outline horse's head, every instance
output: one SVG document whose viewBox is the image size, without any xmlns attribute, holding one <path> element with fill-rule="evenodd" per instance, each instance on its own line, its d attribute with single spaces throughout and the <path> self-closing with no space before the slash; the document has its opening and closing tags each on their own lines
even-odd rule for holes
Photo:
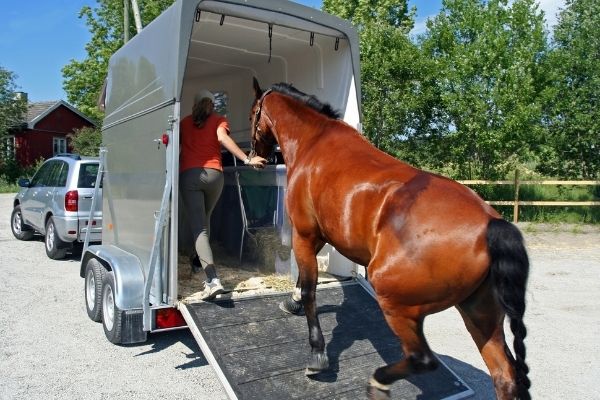
<svg viewBox="0 0 600 400">
<path fill-rule="evenodd" d="M 263 103 L 265 98 L 272 90 L 262 91 L 256 78 L 253 79 L 253 84 L 255 95 L 255 99 L 253 103 L 250 116 L 251 128 L 251 139 L 252 153 L 268 159 L 272 158 L 276 142 L 276 138 L 273 133 L 271 120 L 263 108 Z"/>
</svg>

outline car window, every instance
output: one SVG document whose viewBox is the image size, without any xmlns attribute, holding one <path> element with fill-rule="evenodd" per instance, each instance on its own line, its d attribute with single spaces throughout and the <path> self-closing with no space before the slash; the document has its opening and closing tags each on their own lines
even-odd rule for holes
<svg viewBox="0 0 600 400">
<path fill-rule="evenodd" d="M 47 180 L 50 173 L 55 163 L 52 161 L 44 163 L 36 173 L 32 179 L 30 187 L 38 187 L 47 186 Z"/>
<path fill-rule="evenodd" d="M 69 169 L 69 164 L 63 161 L 61 161 L 62 167 L 60 170 L 57 181 L 56 186 L 59 187 L 64 187 L 66 186 Z"/>
<path fill-rule="evenodd" d="M 63 167 L 64 162 L 62 161 L 53 161 L 52 164 L 53 164 L 51 169 L 47 177 L 46 182 L 46 186 L 54 187 L 58 186 L 58 182 L 61 171 Z"/>
<path fill-rule="evenodd" d="M 80 164 L 78 183 L 78 188 L 94 188 L 94 186 L 98 172 L 99 164 L 95 163 Z M 102 182 L 100 182 L 100 187 L 102 187 Z"/>
</svg>

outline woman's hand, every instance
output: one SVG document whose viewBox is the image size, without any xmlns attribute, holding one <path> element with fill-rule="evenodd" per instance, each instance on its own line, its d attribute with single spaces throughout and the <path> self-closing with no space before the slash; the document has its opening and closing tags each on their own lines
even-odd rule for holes
<svg viewBox="0 0 600 400">
<path fill-rule="evenodd" d="M 258 156 L 254 156 L 253 158 L 252 156 L 247 164 L 255 168 L 264 168 L 267 163 L 267 161 L 265 158 Z"/>
</svg>

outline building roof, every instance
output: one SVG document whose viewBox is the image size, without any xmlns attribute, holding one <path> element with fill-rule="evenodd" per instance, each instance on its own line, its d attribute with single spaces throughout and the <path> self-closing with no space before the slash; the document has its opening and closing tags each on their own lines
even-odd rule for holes
<svg viewBox="0 0 600 400">
<path fill-rule="evenodd" d="M 87 121 L 94 126 L 96 125 L 94 121 L 78 110 L 74 107 L 62 100 L 55 100 L 53 101 L 46 101 L 29 103 L 26 116 L 26 121 L 28 129 L 33 129 L 37 123 L 60 106 L 64 106 Z"/>
</svg>

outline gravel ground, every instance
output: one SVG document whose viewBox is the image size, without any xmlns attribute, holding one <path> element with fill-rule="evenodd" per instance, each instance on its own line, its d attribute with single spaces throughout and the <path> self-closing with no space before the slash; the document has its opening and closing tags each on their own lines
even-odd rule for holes
<svg viewBox="0 0 600 400">
<path fill-rule="evenodd" d="M 79 277 L 79 260 L 75 255 L 60 261 L 47 259 L 41 238 L 28 242 L 17 241 L 12 235 L 9 224 L 13 195 L 0 193 L 0 293 L 2 301 L 0 316 L 0 399 L 206 399 L 217 400 L 226 398 L 221 386 L 191 334 L 186 330 L 150 335 L 146 344 L 114 346 L 105 339 L 101 325 L 88 320 L 83 299 L 83 279 Z M 600 399 L 600 370 L 597 366 L 599 359 L 600 305 L 600 227 L 579 226 L 520 225 L 526 237 L 532 265 L 526 319 L 529 334 L 526 340 L 533 399 Z M 427 318 L 426 334 L 433 349 L 475 392 L 474 399 L 494 399 L 493 388 L 486 369 L 457 312 L 453 309 Z"/>
</svg>

